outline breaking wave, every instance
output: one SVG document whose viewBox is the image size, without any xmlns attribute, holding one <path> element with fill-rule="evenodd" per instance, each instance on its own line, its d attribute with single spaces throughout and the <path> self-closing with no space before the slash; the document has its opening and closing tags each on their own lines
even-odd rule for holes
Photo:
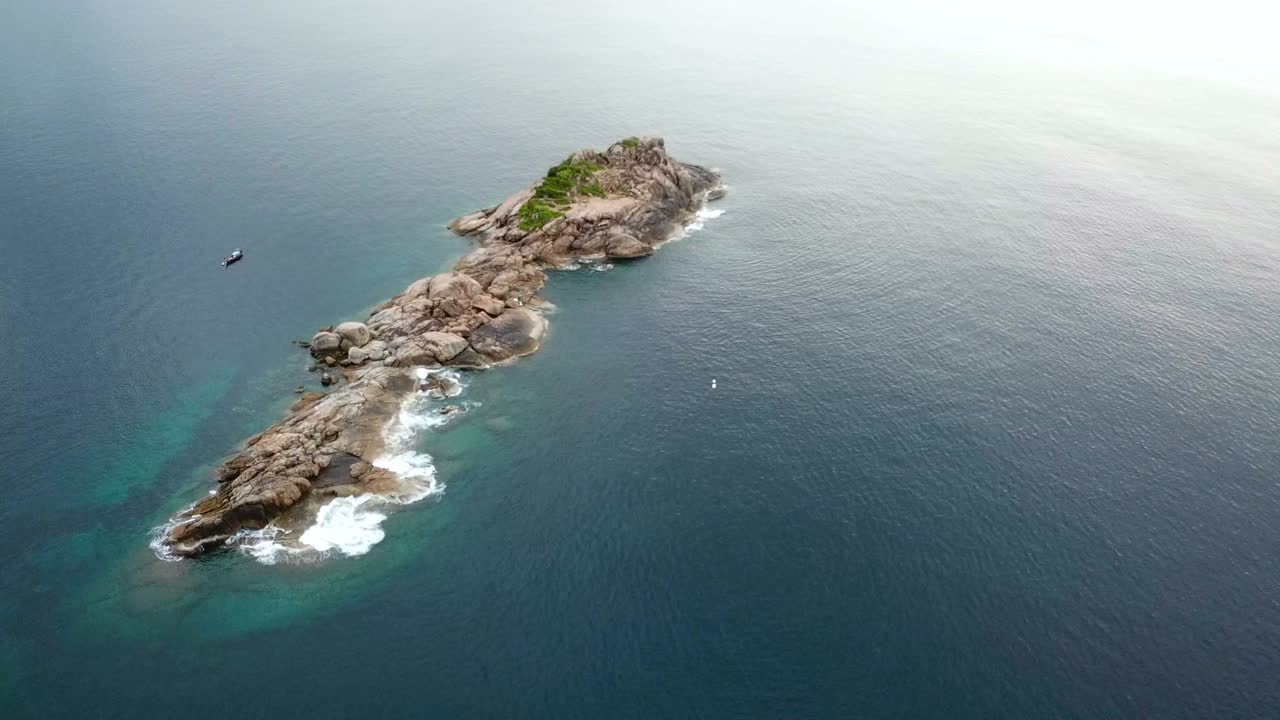
<svg viewBox="0 0 1280 720">
<path fill-rule="evenodd" d="M 377 504 L 378 496 L 366 494 L 353 497 L 336 498 L 319 509 L 315 522 L 298 539 L 300 543 L 322 553 L 336 550 L 349 557 L 363 555 L 386 536 L 380 524 L 388 516 L 368 506 Z"/>
<path fill-rule="evenodd" d="M 709 207 L 704 204 L 686 224 L 676 230 L 668 240 L 668 242 L 686 238 L 693 233 L 704 229 L 706 222 L 721 217 L 726 211 L 723 209 Z"/>
<path fill-rule="evenodd" d="M 438 481 L 431 456 L 413 449 L 421 432 L 444 425 L 465 411 L 466 407 L 446 415 L 440 414 L 439 407 L 425 392 L 418 392 L 403 403 L 397 415 L 384 430 L 385 449 L 382 456 L 372 462 L 374 466 L 390 471 L 400 482 L 391 492 L 334 498 L 320 506 L 312 523 L 299 533 L 271 524 L 260 530 L 240 531 L 227 542 L 263 564 L 275 564 L 282 561 L 303 561 L 336 555 L 355 557 L 365 554 L 386 537 L 382 524 L 392 506 L 409 504 L 443 493 L 444 485 Z M 451 398 L 460 395 L 464 389 L 457 371 L 444 370 L 435 372 L 456 384 L 447 396 Z"/>
<path fill-rule="evenodd" d="M 691 233 L 703 229 L 706 221 L 721 217 L 726 210 L 709 208 L 704 207 L 696 212 L 694 220 L 685 227 L 686 233 Z"/>
</svg>

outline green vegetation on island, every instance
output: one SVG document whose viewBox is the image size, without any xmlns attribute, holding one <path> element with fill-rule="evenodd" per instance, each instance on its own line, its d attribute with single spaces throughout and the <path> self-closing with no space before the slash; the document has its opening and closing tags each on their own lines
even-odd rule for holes
<svg viewBox="0 0 1280 720">
<path fill-rule="evenodd" d="M 602 169 L 601 165 L 575 159 L 574 155 L 550 169 L 534 191 L 534 195 L 519 209 L 520 229 L 527 231 L 539 229 L 554 219 L 564 215 L 562 208 L 581 195 L 604 197 L 606 192 L 593 179 L 595 173 Z"/>
</svg>

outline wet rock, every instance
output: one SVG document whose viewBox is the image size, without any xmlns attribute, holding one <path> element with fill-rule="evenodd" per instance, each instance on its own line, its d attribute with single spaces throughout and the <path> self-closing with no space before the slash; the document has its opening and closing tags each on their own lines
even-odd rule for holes
<svg viewBox="0 0 1280 720">
<path fill-rule="evenodd" d="M 489 361 L 470 347 L 467 347 L 448 362 L 448 366 L 465 369 L 483 369 L 489 366 Z"/>
<path fill-rule="evenodd" d="M 545 321 L 541 315 L 525 308 L 507 309 L 492 321 L 478 328 L 470 336 L 470 346 L 481 355 L 498 361 L 533 353 L 538 349 L 545 327 Z"/>
<path fill-rule="evenodd" d="M 420 389 L 426 391 L 429 396 L 436 399 L 441 399 L 455 396 L 461 393 L 461 384 L 449 376 L 438 373 L 430 373 L 427 378 L 423 381 Z"/>
</svg>

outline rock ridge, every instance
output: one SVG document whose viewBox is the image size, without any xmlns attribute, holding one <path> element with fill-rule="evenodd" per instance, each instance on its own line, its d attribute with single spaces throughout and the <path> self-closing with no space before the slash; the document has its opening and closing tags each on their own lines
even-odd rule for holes
<svg viewBox="0 0 1280 720">
<path fill-rule="evenodd" d="M 322 380 L 339 384 L 331 393 L 305 393 L 281 420 L 253 438 L 214 471 L 219 484 L 213 493 L 176 514 L 159 537 L 160 552 L 170 557 L 192 557 L 224 545 L 240 531 L 260 529 L 310 495 L 346 495 L 387 490 L 388 473 L 371 465 L 383 448 L 383 430 L 395 416 L 404 398 L 421 389 L 416 367 L 486 368 L 538 351 L 546 329 L 537 294 L 546 282 L 546 271 L 582 259 L 628 260 L 649 255 L 710 198 L 723 195 L 718 172 L 672 159 L 661 138 L 627 138 L 602 151 L 580 150 L 550 170 L 545 178 L 492 207 L 455 219 L 448 227 L 457 234 L 473 238 L 477 245 L 448 272 L 418 279 L 397 296 L 377 307 L 364 322 L 346 322 L 318 331 L 308 344 L 317 366 L 336 369 L 322 373 Z"/>
</svg>

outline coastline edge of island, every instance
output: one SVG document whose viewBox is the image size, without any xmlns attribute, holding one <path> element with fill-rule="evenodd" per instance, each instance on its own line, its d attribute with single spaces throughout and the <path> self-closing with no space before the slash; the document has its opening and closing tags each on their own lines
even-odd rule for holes
<svg viewBox="0 0 1280 720">
<path fill-rule="evenodd" d="M 566 267 L 579 260 L 627 261 L 650 255 L 695 217 L 702 207 L 726 193 L 717 171 L 673 160 L 660 137 L 629 137 L 602 151 L 580 150 L 552 168 L 538 181 L 495 206 L 454 219 L 448 229 L 477 243 L 450 271 L 418 279 L 400 294 L 375 308 L 364 322 L 346 322 L 318 331 L 307 345 L 324 385 L 339 385 L 330 393 L 304 393 L 280 421 L 251 437 L 215 470 L 217 490 L 184 508 L 154 532 L 151 546 L 159 558 L 170 560 L 194 557 L 225 546 L 239 534 L 263 530 L 307 500 L 372 495 L 393 498 L 406 492 L 405 479 L 375 463 L 386 449 L 384 433 L 407 399 L 421 391 L 437 398 L 451 397 L 457 383 L 438 369 L 483 370 L 538 351 L 548 323 L 539 310 L 548 306 L 536 295 L 546 283 L 546 270 Z"/>
</svg>

